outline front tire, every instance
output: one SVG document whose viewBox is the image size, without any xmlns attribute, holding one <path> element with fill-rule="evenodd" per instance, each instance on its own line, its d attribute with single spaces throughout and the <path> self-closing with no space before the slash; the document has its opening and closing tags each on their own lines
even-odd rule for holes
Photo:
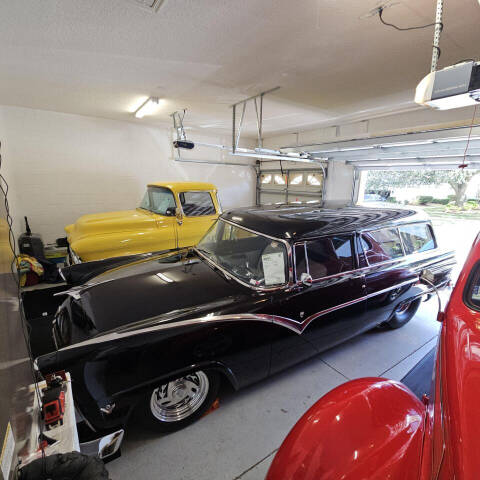
<svg viewBox="0 0 480 480">
<path fill-rule="evenodd" d="M 410 302 L 404 302 L 398 306 L 396 308 L 389 320 L 386 322 L 386 326 L 391 329 L 395 329 L 400 328 L 410 321 L 416 313 L 418 309 L 422 299 L 418 299 Z"/>
<path fill-rule="evenodd" d="M 219 373 L 199 370 L 161 385 L 150 391 L 143 400 L 141 408 L 144 422 L 150 428 L 160 432 L 171 432 L 179 430 L 194 422 L 204 414 L 211 406 L 217 397 L 220 383 Z"/>
</svg>

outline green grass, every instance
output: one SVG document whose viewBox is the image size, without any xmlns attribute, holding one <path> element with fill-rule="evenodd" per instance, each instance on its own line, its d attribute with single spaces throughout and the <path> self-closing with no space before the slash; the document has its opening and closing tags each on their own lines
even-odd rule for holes
<svg viewBox="0 0 480 480">
<path fill-rule="evenodd" d="M 420 207 L 433 219 L 470 220 L 480 221 L 480 210 L 461 211 L 455 212 L 445 212 L 445 206 L 441 205 L 434 205 L 430 204 L 430 205 Z"/>
</svg>

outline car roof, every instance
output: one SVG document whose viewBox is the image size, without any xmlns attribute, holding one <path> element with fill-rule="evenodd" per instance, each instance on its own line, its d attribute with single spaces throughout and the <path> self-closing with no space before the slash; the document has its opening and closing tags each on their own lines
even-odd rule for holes
<svg viewBox="0 0 480 480">
<path fill-rule="evenodd" d="M 149 183 L 148 186 L 168 188 L 169 189 L 176 193 L 198 190 L 205 191 L 217 190 L 217 187 L 213 183 L 200 182 L 184 181 L 182 182 L 157 182 Z"/>
<path fill-rule="evenodd" d="M 343 203 L 324 202 L 315 204 L 290 204 L 266 205 L 228 210 L 223 213 L 221 218 L 269 236 L 290 241 L 301 240 L 329 234 L 348 233 L 407 223 L 414 221 L 429 221 L 428 216 L 415 210 L 403 208 L 387 208 L 356 206 Z"/>
</svg>

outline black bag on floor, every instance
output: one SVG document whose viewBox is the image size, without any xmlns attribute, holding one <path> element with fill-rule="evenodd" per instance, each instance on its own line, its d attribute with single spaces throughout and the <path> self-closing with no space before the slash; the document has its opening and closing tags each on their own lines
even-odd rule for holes
<svg viewBox="0 0 480 480">
<path fill-rule="evenodd" d="M 19 480 L 44 480 L 48 479 L 55 480 L 109 480 L 109 475 L 104 464 L 101 460 L 96 457 L 88 456 L 75 451 L 70 453 L 50 455 L 33 461 L 24 467 L 19 472 Z"/>
</svg>

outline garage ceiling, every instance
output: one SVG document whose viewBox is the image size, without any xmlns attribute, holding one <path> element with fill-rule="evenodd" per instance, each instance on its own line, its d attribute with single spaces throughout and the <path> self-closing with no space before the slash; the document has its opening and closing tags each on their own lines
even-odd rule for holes
<svg viewBox="0 0 480 480">
<path fill-rule="evenodd" d="M 376 0 L 248 0 L 236 1 L 214 0 L 81 0 L 16 0 L 0 2 L 0 104 L 21 106 L 123 120 L 132 119 L 131 113 L 146 96 L 154 95 L 167 99 L 160 113 L 153 117 L 146 117 L 140 122 L 156 125 L 170 125 L 168 114 L 179 108 L 189 108 L 186 124 L 214 132 L 226 132 L 230 127 L 229 104 L 277 85 L 283 87 L 265 101 L 265 134 L 317 127 L 415 108 L 412 101 L 414 87 L 430 68 L 432 29 L 399 32 L 382 25 L 376 17 L 359 18 L 378 4 Z M 478 57 L 480 11 L 477 0 L 446 0 L 441 65 L 445 66 L 465 58 Z M 400 0 L 399 4 L 385 11 L 384 18 L 403 27 L 432 22 L 435 9 L 434 0 Z M 252 113 L 245 132 L 253 133 L 255 126 Z"/>
</svg>

